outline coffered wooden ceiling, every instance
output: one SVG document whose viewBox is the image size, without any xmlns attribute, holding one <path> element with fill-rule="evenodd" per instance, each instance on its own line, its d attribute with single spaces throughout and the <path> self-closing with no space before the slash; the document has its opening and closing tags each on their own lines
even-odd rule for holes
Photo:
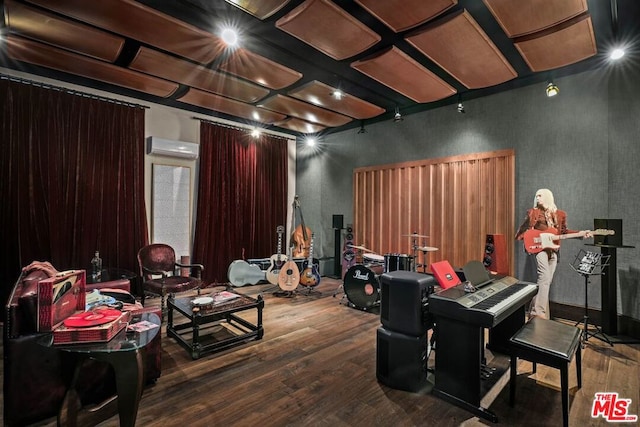
<svg viewBox="0 0 640 427">
<path fill-rule="evenodd" d="M 631 41 L 631 54 L 638 52 L 637 24 L 640 20 L 638 0 L 329 0 L 4 0 L 0 66 L 119 94 L 282 131 L 303 134 L 343 130 L 382 120 L 391 120 L 397 108 L 404 115 L 535 83 L 542 83 L 541 90 L 547 80 L 600 66 L 615 37 Z M 218 36 L 224 26 L 232 25 L 240 31 L 240 47 L 230 51 Z M 341 100 L 331 96 L 336 89 L 343 93 Z"/>
</svg>

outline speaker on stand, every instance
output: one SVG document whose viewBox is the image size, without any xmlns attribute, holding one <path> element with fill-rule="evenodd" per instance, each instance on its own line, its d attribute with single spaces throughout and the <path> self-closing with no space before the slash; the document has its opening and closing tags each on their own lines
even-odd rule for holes
<svg viewBox="0 0 640 427">
<path fill-rule="evenodd" d="M 332 223 L 334 231 L 334 272 L 333 277 L 337 279 L 341 278 L 341 244 L 342 238 L 341 238 L 343 226 L 343 215 L 338 214 L 334 214 Z"/>
</svg>

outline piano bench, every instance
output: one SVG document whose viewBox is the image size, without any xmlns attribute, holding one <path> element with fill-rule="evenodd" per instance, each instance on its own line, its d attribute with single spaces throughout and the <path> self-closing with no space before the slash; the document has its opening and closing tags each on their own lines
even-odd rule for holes
<svg viewBox="0 0 640 427">
<path fill-rule="evenodd" d="M 578 387 L 582 387 L 581 364 L 581 332 L 579 328 L 554 321 L 536 317 L 527 323 L 509 339 L 509 346 L 511 359 L 510 370 L 510 405 L 513 406 L 515 402 L 515 395 L 517 371 L 517 359 L 521 358 L 533 363 L 533 372 L 536 373 L 536 364 L 540 363 L 547 366 L 559 369 L 561 374 L 561 382 L 563 425 L 568 427 L 569 401 L 568 370 L 575 353 Z"/>
</svg>

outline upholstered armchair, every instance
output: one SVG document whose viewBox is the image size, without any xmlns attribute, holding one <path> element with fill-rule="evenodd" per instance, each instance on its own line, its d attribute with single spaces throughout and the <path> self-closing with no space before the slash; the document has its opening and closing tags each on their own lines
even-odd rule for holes
<svg viewBox="0 0 640 427">
<path fill-rule="evenodd" d="M 200 264 L 183 264 L 176 261 L 175 251 L 171 246 L 164 244 L 156 243 L 144 247 L 140 249 L 137 256 L 140 268 L 140 274 L 142 278 L 143 288 L 142 303 L 144 306 L 145 293 L 157 295 L 161 297 L 161 304 L 162 312 L 165 312 L 166 295 L 169 293 L 177 293 L 198 288 L 202 286 L 201 276 L 204 266 Z M 190 272 L 189 276 L 184 276 L 180 275 L 180 269 L 186 269 Z"/>
</svg>

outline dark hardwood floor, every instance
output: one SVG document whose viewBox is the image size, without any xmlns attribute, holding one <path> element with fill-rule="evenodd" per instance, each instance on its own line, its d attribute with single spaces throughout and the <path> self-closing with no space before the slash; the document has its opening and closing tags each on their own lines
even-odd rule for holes
<svg viewBox="0 0 640 427">
<path fill-rule="evenodd" d="M 332 297 L 341 282 L 323 277 L 320 284 L 309 296 L 300 291 L 292 297 L 276 297 L 267 285 L 246 286 L 234 290 L 253 296 L 262 293 L 265 299 L 264 318 L 265 338 L 195 360 L 171 338 L 167 338 L 163 327 L 162 377 L 145 389 L 138 413 L 137 425 L 142 426 L 473 426 L 492 424 L 434 396 L 391 389 L 376 380 L 376 330 L 381 323 L 376 313 L 357 310 L 340 303 L 342 294 Z M 631 399 L 630 414 L 640 414 L 640 344 L 617 344 L 613 347 L 591 337 L 583 352 L 583 388 L 578 390 L 574 366 L 571 371 L 570 424 L 578 426 L 609 425 L 603 418 L 591 419 L 591 409 L 595 392 L 617 392 L 621 398 Z M 519 362 L 518 399 L 514 408 L 508 406 L 508 385 L 499 390 L 489 408 L 498 416 L 499 424 L 525 426 L 561 426 L 561 397 L 559 391 L 559 371 L 538 365 L 538 374 L 532 375 L 530 362 Z M 99 426 L 118 426 L 117 417 L 113 417 Z M 250 321 L 255 321 L 255 310 L 244 313 Z M 38 426 L 55 426 L 55 419 L 49 419 Z M 159 304 L 159 299 L 150 299 L 147 304 Z M 433 367 L 435 358 L 433 353 L 428 364 Z"/>
</svg>

